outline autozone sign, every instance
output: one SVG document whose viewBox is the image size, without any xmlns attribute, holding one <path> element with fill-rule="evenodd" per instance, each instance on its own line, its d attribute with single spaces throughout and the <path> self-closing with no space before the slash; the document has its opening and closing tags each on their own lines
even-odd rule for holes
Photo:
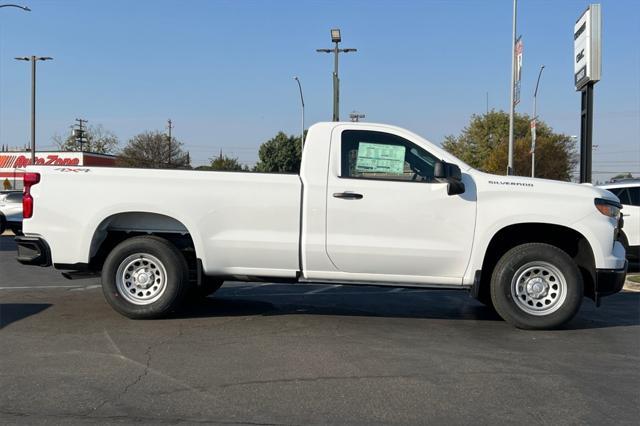
<svg viewBox="0 0 640 426">
<path fill-rule="evenodd" d="M 66 166 L 76 166 L 81 164 L 81 158 L 79 155 L 69 154 L 60 154 L 52 153 L 50 154 L 46 154 L 36 155 L 35 164 L 38 165 Z M 0 169 L 9 169 L 24 168 L 32 163 L 29 155 L 19 154 L 8 154 L 0 154 Z"/>
</svg>

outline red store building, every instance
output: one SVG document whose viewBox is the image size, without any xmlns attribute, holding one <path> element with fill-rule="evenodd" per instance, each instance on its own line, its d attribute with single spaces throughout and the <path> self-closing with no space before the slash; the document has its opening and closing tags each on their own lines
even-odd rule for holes
<svg viewBox="0 0 640 426">
<path fill-rule="evenodd" d="M 36 165 L 51 166 L 92 166 L 115 167 L 116 156 L 111 155 L 86 152 L 62 152 L 49 151 L 45 152 L 36 152 Z M 30 164 L 31 160 L 31 153 L 27 151 L 17 152 L 10 152 L 0 152 L 0 180 L 2 183 L 1 189 L 22 189 L 22 177 L 24 172 L 24 168 Z"/>
</svg>

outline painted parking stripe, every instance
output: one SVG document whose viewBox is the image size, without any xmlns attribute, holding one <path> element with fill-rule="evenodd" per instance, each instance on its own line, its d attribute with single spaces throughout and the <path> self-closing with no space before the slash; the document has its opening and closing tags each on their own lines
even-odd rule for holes
<svg viewBox="0 0 640 426">
<path fill-rule="evenodd" d="M 259 288 L 268 286 L 272 285 L 276 285 L 276 283 L 260 283 L 262 284 L 246 286 L 230 287 L 228 288 L 232 288 L 237 291 L 245 291 L 253 289 L 259 289 Z"/>
<path fill-rule="evenodd" d="M 44 289 L 49 289 L 70 288 L 82 288 L 82 286 L 60 285 L 55 285 L 51 286 L 27 286 L 5 287 L 0 287 L 0 290 L 13 290 Z"/>
<path fill-rule="evenodd" d="M 91 285 L 84 287 L 73 288 L 69 291 L 81 291 L 93 289 L 103 287 L 99 284 L 95 285 Z"/>
<path fill-rule="evenodd" d="M 328 286 L 321 288 L 309 291 L 304 293 L 306 295 L 316 294 L 330 290 L 337 288 L 342 287 L 342 285 L 334 285 L 332 286 Z"/>
</svg>

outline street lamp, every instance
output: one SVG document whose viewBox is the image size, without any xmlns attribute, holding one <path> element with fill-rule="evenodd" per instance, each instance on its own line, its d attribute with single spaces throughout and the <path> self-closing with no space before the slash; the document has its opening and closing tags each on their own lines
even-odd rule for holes
<svg viewBox="0 0 640 426">
<path fill-rule="evenodd" d="M 32 81 L 32 88 L 31 99 L 32 103 L 31 108 L 31 164 L 35 164 L 35 148 L 36 144 L 35 139 L 36 129 L 35 125 L 36 115 L 36 65 L 37 61 L 42 61 L 51 60 L 54 58 L 48 57 L 38 57 L 33 55 L 30 57 L 16 57 L 15 60 L 26 61 L 31 61 Z"/>
<path fill-rule="evenodd" d="M 304 102 L 303 93 L 300 80 L 296 75 L 294 78 L 298 84 L 301 102 L 302 111 L 302 115 L 301 119 L 302 123 L 301 132 L 301 153 L 304 146 L 304 140 L 305 118 L 305 107 Z"/>
<path fill-rule="evenodd" d="M 360 120 L 365 118 L 365 114 L 357 112 L 358 111 L 352 111 L 349 115 L 351 122 L 359 122 Z"/>
<path fill-rule="evenodd" d="M 536 139 L 537 113 L 537 95 L 540 79 L 545 66 L 543 64 L 540 69 L 534 93 L 533 100 L 533 116 L 531 124 L 532 143 L 531 146 L 532 161 L 531 176 L 535 178 L 535 161 Z"/>
<path fill-rule="evenodd" d="M 31 10 L 30 8 L 26 6 L 22 6 L 13 4 L 2 4 L 4 5 L 0 5 L 0 8 L 8 7 L 12 7 L 21 9 L 25 11 L 30 12 Z"/>
<path fill-rule="evenodd" d="M 316 49 L 317 52 L 328 53 L 334 53 L 333 91 L 333 121 L 339 121 L 339 88 L 338 63 L 339 53 L 343 53 L 356 52 L 358 49 L 352 48 L 339 49 L 339 44 L 341 41 L 341 34 L 340 29 L 331 29 L 331 40 L 336 46 L 332 49 Z"/>
</svg>

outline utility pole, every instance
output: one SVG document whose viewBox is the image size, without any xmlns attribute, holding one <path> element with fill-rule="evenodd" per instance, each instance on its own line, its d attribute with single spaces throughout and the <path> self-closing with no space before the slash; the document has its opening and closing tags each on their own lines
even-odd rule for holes
<svg viewBox="0 0 640 426">
<path fill-rule="evenodd" d="M 326 53 L 334 53 L 334 61 L 333 84 L 333 121 L 339 121 L 339 76 L 338 71 L 339 53 L 343 53 L 356 52 L 358 49 L 352 48 L 339 49 L 339 44 L 341 41 L 341 34 L 340 29 L 331 29 L 331 38 L 335 45 L 334 49 L 316 49 L 317 52 Z"/>
<path fill-rule="evenodd" d="M 26 61 L 31 61 L 31 66 L 32 82 L 31 87 L 32 91 L 31 96 L 31 164 L 35 164 L 35 157 L 36 143 L 35 139 L 36 133 L 36 61 L 42 61 L 51 60 L 54 58 L 48 57 L 38 57 L 33 55 L 29 57 L 16 57 L 15 60 Z"/>
<path fill-rule="evenodd" d="M 516 52 L 515 52 L 516 36 L 517 0 L 513 0 L 513 5 L 512 26 L 513 28 L 511 46 L 512 51 L 511 72 L 510 101 L 509 129 L 508 150 L 508 160 L 507 175 L 513 175 L 514 171 L 513 166 L 513 150 L 514 128 L 515 91 L 515 70 Z"/>
<path fill-rule="evenodd" d="M 167 124 L 168 132 L 168 163 L 169 167 L 171 163 L 171 159 L 172 139 L 172 129 L 173 127 L 171 118 L 167 120 L 168 126 Z"/>
<path fill-rule="evenodd" d="M 73 129 L 73 135 L 76 141 L 80 146 L 80 151 L 83 152 L 84 150 L 84 146 L 83 144 L 88 142 L 88 137 L 87 139 L 84 126 L 88 121 L 84 119 L 75 118 L 76 123 L 77 124 L 73 125 L 78 127 Z"/>
<path fill-rule="evenodd" d="M 543 64 L 540 69 L 534 93 L 533 100 L 533 117 L 531 123 L 531 132 L 532 138 L 531 153 L 532 157 L 531 176 L 535 178 L 535 161 L 536 139 L 537 115 L 537 95 L 540 79 L 545 66 Z"/>
<path fill-rule="evenodd" d="M 489 110 L 489 92 L 486 92 L 486 113 L 488 116 Z"/>
</svg>

